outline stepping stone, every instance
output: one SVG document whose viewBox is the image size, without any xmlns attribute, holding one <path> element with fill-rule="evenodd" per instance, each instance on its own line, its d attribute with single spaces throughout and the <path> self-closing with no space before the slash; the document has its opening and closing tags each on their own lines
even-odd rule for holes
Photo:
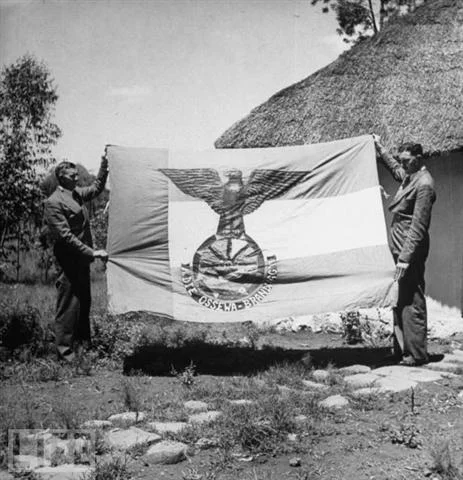
<svg viewBox="0 0 463 480">
<path fill-rule="evenodd" d="M 186 410 L 193 412 L 204 412 L 208 410 L 208 404 L 204 402 L 200 401 L 191 400 L 184 403 L 184 406 Z"/>
<path fill-rule="evenodd" d="M 320 370 L 314 370 L 312 373 L 312 377 L 317 381 L 324 381 L 328 379 L 330 375 L 330 374 L 328 371 L 319 369 Z"/>
<path fill-rule="evenodd" d="M 85 465 L 69 464 L 65 464 L 54 467 L 43 467 L 35 469 L 34 472 L 41 480 L 80 480 L 86 476 L 88 476 L 92 470 L 91 467 Z"/>
<path fill-rule="evenodd" d="M 298 416 L 294 417 L 294 422 L 297 424 L 304 424 L 308 419 L 309 418 L 305 415 L 296 415 Z"/>
<path fill-rule="evenodd" d="M 168 441 L 163 441 L 151 446 L 143 457 L 144 462 L 148 464 L 174 464 L 178 463 L 186 458 L 188 447 L 186 444 L 180 442 Z"/>
<path fill-rule="evenodd" d="M 458 400 L 462 401 L 463 403 L 463 389 L 462 392 L 461 390 L 457 396 Z"/>
<path fill-rule="evenodd" d="M 298 391 L 294 389 L 283 385 L 277 385 L 277 387 L 281 394 L 286 395 L 288 395 L 292 393 L 296 393 Z"/>
<path fill-rule="evenodd" d="M 189 425 L 184 422 L 151 422 L 147 424 L 148 428 L 155 431 L 160 434 L 169 433 L 179 433 Z"/>
<path fill-rule="evenodd" d="M 339 370 L 340 373 L 353 375 L 356 374 L 368 373 L 371 372 L 371 368 L 365 365 L 357 364 L 353 365 L 352 365 L 341 368 Z"/>
<path fill-rule="evenodd" d="M 457 349 L 453 351 L 452 354 L 459 357 L 459 358 L 463 359 L 463 350 L 462 350 Z"/>
<path fill-rule="evenodd" d="M 463 369 L 463 365 L 447 362 L 441 361 L 443 362 L 435 362 L 427 364 L 426 367 L 427 369 L 441 374 L 441 377 L 444 377 L 443 372 L 452 373 L 460 373 Z"/>
<path fill-rule="evenodd" d="M 354 398 L 376 396 L 385 392 L 381 388 L 377 387 L 364 387 L 366 388 L 361 388 L 353 391 L 351 394 Z"/>
<path fill-rule="evenodd" d="M 13 458 L 15 468 L 22 470 L 33 470 L 39 467 L 49 466 L 51 465 L 50 461 L 45 458 L 39 457 L 32 455 L 15 455 Z"/>
<path fill-rule="evenodd" d="M 235 400 L 229 400 L 229 403 L 235 405 L 240 405 L 245 406 L 254 405 L 255 403 L 255 401 L 246 399 L 239 399 Z"/>
<path fill-rule="evenodd" d="M 339 409 L 348 406 L 349 402 L 348 399 L 340 395 L 333 395 L 318 403 L 320 407 L 325 408 L 332 410 Z"/>
<path fill-rule="evenodd" d="M 115 429 L 108 432 L 106 438 L 109 446 L 121 450 L 126 450 L 140 444 L 150 444 L 161 440 L 160 436 L 154 433 L 151 433 L 136 427 L 131 427 L 128 429 Z"/>
<path fill-rule="evenodd" d="M 416 387 L 418 382 L 410 379 L 392 376 L 388 376 L 384 377 L 379 377 L 374 386 L 380 388 L 384 392 L 389 392 L 396 393 L 405 391 Z"/>
<path fill-rule="evenodd" d="M 201 437 L 195 444 L 195 446 L 201 450 L 207 450 L 205 449 L 215 448 L 219 446 L 219 443 L 217 439 L 213 439 L 204 437 Z"/>
<path fill-rule="evenodd" d="M 463 357 L 462 355 L 454 354 L 445 354 L 443 360 L 442 358 L 442 362 L 447 363 L 447 362 L 459 364 L 463 367 Z"/>
<path fill-rule="evenodd" d="M 373 373 L 360 373 L 358 374 L 350 375 L 343 377 L 346 384 L 354 388 L 363 388 L 373 386 L 377 380 L 378 380 L 379 376 Z"/>
<path fill-rule="evenodd" d="M 310 389 L 319 390 L 325 390 L 329 389 L 329 386 L 325 384 L 320 383 L 309 380 L 304 380 L 306 379 L 302 380 L 302 384 L 306 387 Z"/>
<path fill-rule="evenodd" d="M 206 412 L 201 412 L 196 414 L 190 415 L 189 419 L 189 423 L 197 424 L 210 423 L 218 419 L 222 414 L 222 412 L 218 411 L 210 411 Z"/>
<path fill-rule="evenodd" d="M 427 368 L 417 367 L 409 367 L 396 365 L 394 366 L 390 366 L 378 368 L 372 371 L 375 374 L 384 377 L 394 377 L 402 379 L 406 379 L 411 380 L 417 382 L 427 382 L 441 380 L 442 376 L 439 372 L 433 371 Z"/>
<path fill-rule="evenodd" d="M 142 412 L 124 412 L 117 414 L 112 415 L 107 419 L 113 424 L 123 424 L 127 426 L 135 424 L 141 422 L 146 419 L 146 414 Z"/>
<path fill-rule="evenodd" d="M 96 429 L 101 429 L 110 428 L 112 425 L 111 421 L 107 420 L 88 420 L 81 425 L 81 428 Z"/>
</svg>

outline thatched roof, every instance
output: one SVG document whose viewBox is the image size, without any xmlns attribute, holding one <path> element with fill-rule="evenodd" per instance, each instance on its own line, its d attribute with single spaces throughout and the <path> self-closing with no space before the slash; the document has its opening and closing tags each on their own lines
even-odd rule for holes
<svg viewBox="0 0 463 480">
<path fill-rule="evenodd" d="M 216 148 L 242 148 L 292 145 L 322 142 L 374 132 L 380 134 L 385 145 L 392 149 L 404 141 L 421 142 L 427 152 L 450 151 L 463 147 L 463 0 L 428 0 L 413 13 L 400 18 L 386 26 L 378 35 L 363 42 L 341 55 L 336 61 L 307 78 L 273 95 L 268 101 L 251 111 L 249 115 L 228 129 L 215 143 Z"/>
</svg>

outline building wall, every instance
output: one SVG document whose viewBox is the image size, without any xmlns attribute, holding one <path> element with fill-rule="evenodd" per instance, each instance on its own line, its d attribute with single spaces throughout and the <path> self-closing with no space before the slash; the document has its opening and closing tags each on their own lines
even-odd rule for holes
<svg viewBox="0 0 463 480">
<path fill-rule="evenodd" d="M 458 152 L 431 158 L 425 162 L 427 167 L 435 179 L 437 199 L 433 208 L 430 233 L 431 246 L 428 260 L 426 266 L 426 294 L 448 305 L 462 308 L 463 300 L 463 179 L 463 152 Z M 398 184 L 392 178 L 386 169 L 380 164 L 379 169 L 380 182 L 391 196 L 390 200 L 385 200 L 385 213 L 388 228 L 392 217 L 386 208 L 398 188 Z"/>
</svg>

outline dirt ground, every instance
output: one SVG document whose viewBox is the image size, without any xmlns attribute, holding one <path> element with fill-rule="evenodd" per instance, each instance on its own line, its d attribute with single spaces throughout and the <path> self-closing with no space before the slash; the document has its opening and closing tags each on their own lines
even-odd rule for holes
<svg viewBox="0 0 463 480">
<path fill-rule="evenodd" d="M 403 479 L 461 479 L 461 472 L 451 468 L 463 461 L 463 403 L 457 396 L 463 389 L 463 375 L 434 382 L 420 383 L 413 392 L 395 393 L 355 402 L 350 407 L 327 413 L 311 430 L 298 433 L 296 441 L 285 440 L 271 452 L 255 454 L 243 452 L 225 457 L 219 448 L 194 452 L 184 461 L 176 465 L 148 466 L 143 463 L 141 456 L 134 455 L 129 461 L 129 471 L 133 480 L 164 479 L 245 479 L 299 479 L 360 479 L 394 480 Z M 14 402 L 16 410 L 10 410 L 10 416 L 34 416 L 36 429 L 57 426 L 58 418 L 66 418 L 77 425 L 88 419 L 105 419 L 111 414 L 127 410 L 124 400 L 123 382 L 128 378 L 120 369 L 109 369 L 99 366 L 89 376 L 74 376 L 56 381 L 24 383 L 12 378 L 2 381 L 2 401 L 4 409 L 8 402 Z M 312 359 L 306 365 L 307 369 L 326 366 L 335 371 L 337 367 L 362 361 L 373 366 L 384 364 L 386 350 L 345 345 L 340 335 L 299 332 L 287 334 L 270 333 L 259 339 L 260 343 L 278 347 L 278 361 L 285 363 L 284 352 L 288 354 L 287 362 L 304 363 L 304 359 Z M 167 373 L 155 376 L 138 371 L 134 377 L 143 410 L 153 419 L 171 418 L 180 420 L 184 413 L 181 409 L 182 402 L 195 396 L 178 378 Z M 254 369 L 238 372 L 230 371 L 209 375 L 199 367 L 194 382 L 197 388 L 207 389 L 210 382 L 223 383 L 238 382 L 261 375 L 276 362 L 267 357 L 258 370 Z M 430 352 L 436 356 L 463 345 L 463 335 L 430 344 Z M 289 462 L 297 456 L 301 465 L 292 467 Z M 200 364 L 205 360 L 198 357 L 192 360 Z"/>
</svg>

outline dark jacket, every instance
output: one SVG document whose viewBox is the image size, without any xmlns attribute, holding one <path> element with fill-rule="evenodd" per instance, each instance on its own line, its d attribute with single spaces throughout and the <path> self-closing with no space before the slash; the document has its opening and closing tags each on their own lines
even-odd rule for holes
<svg viewBox="0 0 463 480">
<path fill-rule="evenodd" d="M 436 199 L 433 178 L 425 167 L 409 176 L 397 161 L 387 153 L 380 152 L 384 163 L 396 180 L 403 182 L 388 208 L 393 214 L 390 234 L 391 250 L 399 262 L 410 263 L 414 261 L 424 261 L 427 257 L 429 250 L 429 230 L 432 206 Z"/>
<path fill-rule="evenodd" d="M 77 187 L 72 191 L 66 189 L 60 186 L 58 186 L 54 193 L 45 201 L 45 209 L 44 216 L 46 224 L 48 227 L 50 236 L 54 243 L 54 251 L 59 260 L 64 256 L 74 256 L 83 257 L 91 261 L 93 258 L 93 245 L 89 219 L 89 214 L 84 202 L 90 201 L 101 193 L 104 189 L 108 173 L 107 166 L 101 166 L 97 178 L 91 186 L 85 187 Z"/>
</svg>

